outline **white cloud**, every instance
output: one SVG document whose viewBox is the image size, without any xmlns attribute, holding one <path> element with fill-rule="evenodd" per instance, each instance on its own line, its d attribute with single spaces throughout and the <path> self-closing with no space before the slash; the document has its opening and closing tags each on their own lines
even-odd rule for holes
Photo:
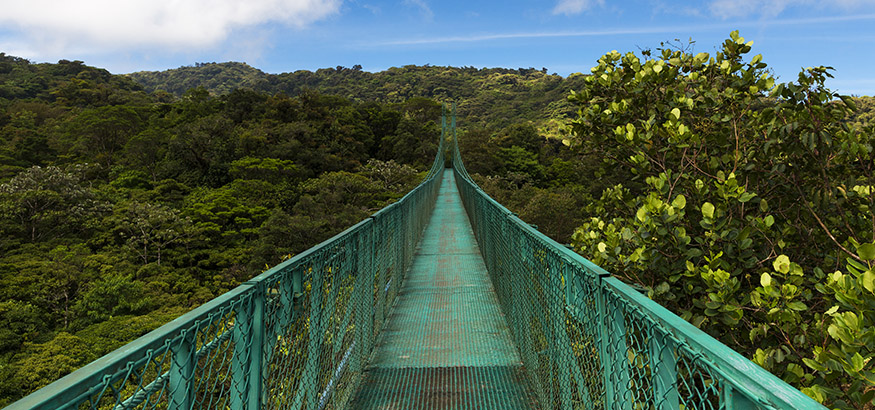
<svg viewBox="0 0 875 410">
<path fill-rule="evenodd" d="M 734 18 L 754 16 L 764 18 L 773 18 L 779 15 L 789 8 L 796 7 L 816 8 L 820 10 L 836 9 L 845 12 L 866 9 L 870 11 L 875 4 L 875 0 L 834 0 L 826 1 L 804 0 L 712 0 L 708 6 L 713 15 L 723 18 Z"/>
<path fill-rule="evenodd" d="M 433 16 L 433 12 L 427 3 L 423 0 L 404 0 L 404 3 L 408 5 L 413 6 L 419 9 L 424 19 L 428 20 L 432 20 Z"/>
<path fill-rule="evenodd" d="M 407 38 L 370 43 L 358 43 L 357 47 L 380 46 L 410 46 L 461 43 L 469 43 L 521 39 L 558 38 L 617 36 L 651 34 L 677 33 L 677 26 L 671 25 L 639 26 L 631 27 L 600 30 L 578 31 L 480 33 L 446 37 Z M 875 13 L 870 14 L 861 14 L 790 19 L 780 18 L 770 20 L 769 23 L 778 26 L 809 26 L 821 24 L 832 24 L 846 22 L 875 21 Z M 758 27 L 762 24 L 754 20 L 746 21 L 714 23 L 684 26 L 684 30 L 693 33 L 717 33 L 723 35 L 730 30 L 751 27 Z M 865 37 L 856 40 L 865 41 Z"/>
<path fill-rule="evenodd" d="M 214 46 L 227 39 L 232 30 L 269 22 L 301 27 L 338 11 L 341 0 L 80 0 L 76 1 L 38 0 L 0 0 L 0 24 L 6 28 L 0 43 L 17 43 L 42 55 L 97 49 L 104 51 L 126 49 L 133 47 L 165 47 L 175 50 Z"/>
<path fill-rule="evenodd" d="M 715 0 L 710 3 L 709 8 L 713 15 L 723 18 L 731 18 L 744 17 L 752 15 L 759 15 L 763 17 L 775 17 L 791 5 L 810 3 L 810 0 Z"/>
<path fill-rule="evenodd" d="M 553 14 L 561 14 L 570 15 L 579 14 L 593 6 L 593 0 L 560 0 L 553 10 Z M 604 0 L 594 0 L 599 5 L 604 7 Z"/>
</svg>

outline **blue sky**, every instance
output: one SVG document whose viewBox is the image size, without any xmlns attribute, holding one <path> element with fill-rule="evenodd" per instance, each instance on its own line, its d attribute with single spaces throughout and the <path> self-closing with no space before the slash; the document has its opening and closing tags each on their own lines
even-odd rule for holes
<svg viewBox="0 0 875 410">
<path fill-rule="evenodd" d="M 614 49 L 622 52 L 659 47 L 661 41 L 694 39 L 696 52 L 712 52 L 735 29 L 754 45 L 752 55 L 760 53 L 782 81 L 792 80 L 803 67 L 826 65 L 836 68 L 830 87 L 845 94 L 875 95 L 875 0 L 636 0 L 632 1 L 580 0 L 491 1 L 421 0 L 0 0 L 0 51 L 39 62 L 74 59 L 118 73 L 174 68 L 199 62 L 243 61 L 270 73 L 360 64 L 368 72 L 410 64 L 547 69 L 562 75 L 588 71 L 601 55 Z"/>
</svg>

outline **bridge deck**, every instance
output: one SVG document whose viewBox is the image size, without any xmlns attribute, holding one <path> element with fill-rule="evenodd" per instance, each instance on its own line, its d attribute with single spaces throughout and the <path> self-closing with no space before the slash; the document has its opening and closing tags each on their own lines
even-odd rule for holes
<svg viewBox="0 0 875 410">
<path fill-rule="evenodd" d="M 362 386 L 351 408 L 362 409 L 529 409 L 537 407 L 528 389 L 519 355 L 513 343 L 456 187 L 452 171 L 445 171 L 435 209 L 398 296 L 393 311 L 377 343 L 372 361 L 364 374 Z"/>
</svg>

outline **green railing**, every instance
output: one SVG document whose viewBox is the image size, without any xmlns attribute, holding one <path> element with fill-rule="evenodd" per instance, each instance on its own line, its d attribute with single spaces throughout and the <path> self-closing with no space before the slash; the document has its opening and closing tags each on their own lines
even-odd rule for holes
<svg viewBox="0 0 875 410">
<path fill-rule="evenodd" d="M 420 236 L 435 204 L 444 160 L 444 134 L 435 161 L 424 182 L 400 200 L 340 234 L 275 267 L 189 313 L 11 405 L 9 410 L 30 409 L 344 409 L 358 389 L 366 362 L 393 303 Z M 822 406 L 565 247 L 544 236 L 485 194 L 469 177 L 459 154 L 453 115 L 451 127 L 453 143 L 453 165 L 458 186 L 482 254 L 536 398 L 543 409 L 822 409 Z"/>
<path fill-rule="evenodd" d="M 462 162 L 455 135 L 453 131 L 453 166 L 458 187 L 478 243 L 534 393 L 543 409 L 653 409 L 657 410 L 698 409 L 825 409 L 823 406 L 620 281 L 594 264 L 542 234 L 484 193 L 469 176 Z"/>
<path fill-rule="evenodd" d="M 11 405 L 8 409 L 235 409 L 309 409 L 344 408 L 358 387 L 364 367 L 395 298 L 418 241 L 435 205 L 445 161 L 443 135 L 432 167 L 424 181 L 404 197 L 334 237 L 269 270 L 234 289 Z"/>
</svg>

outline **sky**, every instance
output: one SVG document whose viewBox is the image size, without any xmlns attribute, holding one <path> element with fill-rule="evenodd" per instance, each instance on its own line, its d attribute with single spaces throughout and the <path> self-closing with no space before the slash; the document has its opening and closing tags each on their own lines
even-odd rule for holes
<svg viewBox="0 0 875 410">
<path fill-rule="evenodd" d="M 793 81 L 803 67 L 834 66 L 830 89 L 849 95 L 875 95 L 875 0 L 498 0 L 479 1 L 443 0 L 0 0 L 0 52 L 39 62 L 78 60 L 119 74 L 145 70 L 163 70 L 205 62 L 243 61 L 270 74 L 358 64 L 370 72 L 408 64 L 542 69 L 565 76 L 575 72 L 588 73 L 600 56 L 613 50 L 624 52 L 658 48 L 665 42 L 682 47 L 692 46 L 695 52 L 714 52 L 733 29 L 754 43 L 751 57 L 759 53 L 781 81 Z"/>
</svg>

